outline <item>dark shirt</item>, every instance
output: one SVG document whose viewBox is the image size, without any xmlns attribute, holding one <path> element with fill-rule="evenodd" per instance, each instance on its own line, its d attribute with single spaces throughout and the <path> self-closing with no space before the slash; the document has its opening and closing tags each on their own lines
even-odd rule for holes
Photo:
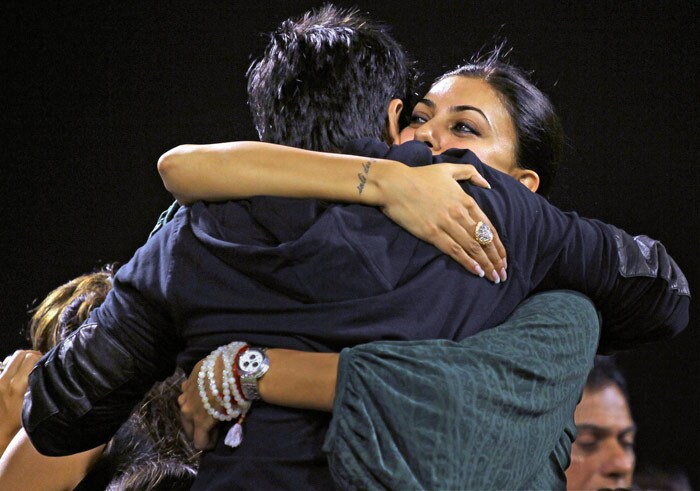
<svg viewBox="0 0 700 491">
<path fill-rule="evenodd" d="M 238 339 L 265 346 L 328 352 L 377 340 L 461 339 L 500 324 L 529 293 L 544 286 L 574 289 L 590 296 L 606 320 L 601 341 L 605 350 L 625 348 L 674 335 L 687 324 L 689 298 L 685 279 L 660 244 L 644 237 L 634 238 L 611 226 L 560 211 L 510 177 L 483 165 L 470 151 L 449 152 L 435 160 L 471 163 L 492 184 L 492 190 L 470 188 L 470 193 L 494 223 L 508 251 L 509 279 L 498 286 L 472 275 L 434 248 L 391 223 L 378 209 L 356 205 L 322 205 L 315 201 L 263 198 L 218 204 L 197 203 L 181 210 L 120 269 L 109 297 L 82 328 L 45 356 L 30 377 L 31 391 L 22 414 L 25 428 L 36 447 L 47 454 L 65 454 L 94 447 L 110 438 L 151 384 L 172 373 L 176 362 L 187 371 L 214 348 Z M 202 460 L 195 489 L 261 488 L 326 489 L 332 486 L 321 447 L 329 416 L 257 403 L 246 420 L 246 435 L 240 448 L 230 449 L 220 444 Z M 413 165 L 429 165 L 434 159 L 425 145 L 416 142 L 390 148 L 373 140 L 361 140 L 347 152 L 404 161 Z"/>
</svg>

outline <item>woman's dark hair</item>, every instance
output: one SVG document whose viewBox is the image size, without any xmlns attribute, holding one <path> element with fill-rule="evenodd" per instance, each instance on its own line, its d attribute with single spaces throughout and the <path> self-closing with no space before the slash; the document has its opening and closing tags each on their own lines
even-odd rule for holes
<svg viewBox="0 0 700 491">
<path fill-rule="evenodd" d="M 481 79 L 488 83 L 499 95 L 511 117 L 516 131 L 516 165 L 522 168 L 534 170 L 539 175 L 540 183 L 537 193 L 547 196 L 550 190 L 560 162 L 563 156 L 564 140 L 563 130 L 559 119 L 549 98 L 534 85 L 523 70 L 506 61 L 509 51 L 505 51 L 505 43 L 502 43 L 486 54 L 477 54 L 470 61 L 439 77 L 434 84 L 448 77 L 459 76 Z"/>
</svg>

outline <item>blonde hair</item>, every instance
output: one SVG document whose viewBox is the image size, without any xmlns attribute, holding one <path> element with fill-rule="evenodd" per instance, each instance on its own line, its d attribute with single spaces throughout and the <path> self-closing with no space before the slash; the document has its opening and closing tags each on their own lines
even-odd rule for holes
<svg viewBox="0 0 700 491">
<path fill-rule="evenodd" d="M 113 267 L 109 265 L 98 272 L 80 276 L 53 290 L 33 312 L 29 325 L 29 335 L 33 349 L 45 353 L 79 327 L 88 317 L 92 310 L 102 304 L 112 286 Z"/>
</svg>

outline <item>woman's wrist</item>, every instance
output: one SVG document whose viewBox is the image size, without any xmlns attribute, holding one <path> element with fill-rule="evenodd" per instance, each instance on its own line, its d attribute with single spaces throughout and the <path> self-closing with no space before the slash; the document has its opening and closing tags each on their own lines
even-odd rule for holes
<svg viewBox="0 0 700 491">
<path fill-rule="evenodd" d="M 266 402 L 283 406 L 326 411 L 331 411 L 335 394 L 335 389 L 339 356 L 337 353 L 315 353 L 281 349 L 268 349 L 267 354 L 269 358 L 270 366 L 268 372 L 258 382 L 258 388 L 261 398 Z"/>
<path fill-rule="evenodd" d="M 14 435 L 18 432 L 15 432 L 10 435 L 0 435 L 0 457 L 2 456 L 14 437 Z"/>
<path fill-rule="evenodd" d="M 363 190 L 360 194 L 360 203 L 368 205 L 381 207 L 387 205 L 391 198 L 391 190 L 395 187 L 395 183 L 399 181 L 402 175 L 409 167 L 402 163 L 397 161 L 382 159 L 373 159 L 367 162 L 373 163 L 366 175 L 366 182 Z M 358 181 L 362 182 L 358 174 Z M 365 163 L 363 170 L 367 167 Z"/>
</svg>

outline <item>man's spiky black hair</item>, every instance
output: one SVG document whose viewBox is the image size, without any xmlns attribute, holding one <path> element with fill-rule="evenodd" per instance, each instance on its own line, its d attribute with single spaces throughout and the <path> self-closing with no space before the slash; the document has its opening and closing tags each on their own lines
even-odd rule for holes
<svg viewBox="0 0 700 491">
<path fill-rule="evenodd" d="M 340 9 L 332 5 L 326 5 L 299 18 L 284 21 L 277 30 L 270 35 L 270 41 L 262 58 L 252 64 L 248 72 L 249 105 L 260 140 L 313 150 L 332 151 L 340 150 L 347 141 L 366 136 L 381 137 L 386 126 L 386 108 L 392 98 L 408 99 L 413 94 L 416 77 L 414 65 L 402 48 L 389 34 L 385 26 L 372 21 L 356 9 Z"/>
</svg>

